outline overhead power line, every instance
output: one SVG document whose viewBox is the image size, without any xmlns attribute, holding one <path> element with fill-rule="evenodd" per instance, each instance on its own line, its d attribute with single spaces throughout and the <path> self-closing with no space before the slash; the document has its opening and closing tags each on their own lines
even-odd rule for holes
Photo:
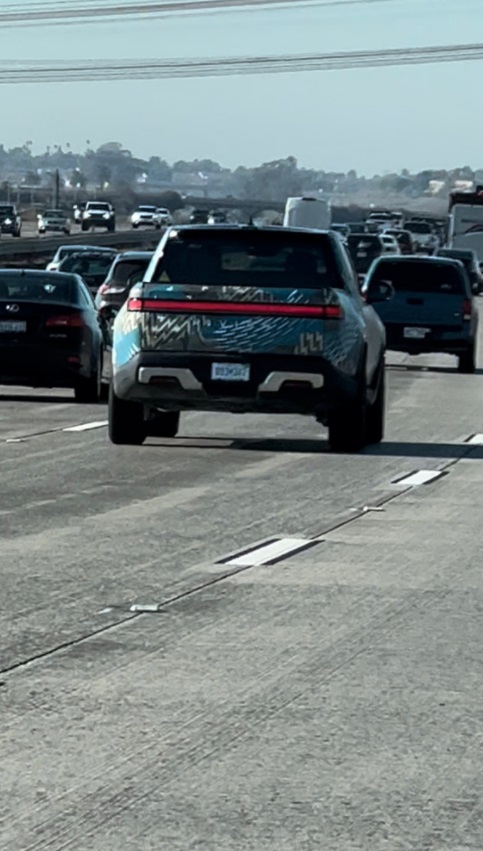
<svg viewBox="0 0 483 851">
<path fill-rule="evenodd" d="M 58 62 L 22 61 L 0 63 L 0 84 L 37 83 L 59 83 L 83 81 L 144 80 L 148 79 L 209 77 L 339 70 L 387 66 L 432 64 L 447 62 L 477 61 L 483 59 L 483 44 L 454 45 L 385 50 L 311 54 L 188 59 L 100 60 Z"/>
<path fill-rule="evenodd" d="M 278 7 L 335 7 L 342 8 L 393 4 L 401 0 L 146 0 L 137 3 L 130 0 L 109 0 L 101 5 L 98 0 L 83 0 L 79 3 L 66 0 L 59 3 L 32 2 L 22 7 L 2 4 L 0 15 L 0 24 L 4 26 L 34 26 L 50 24 L 74 24 L 90 22 L 94 20 L 144 18 L 150 16 L 170 16 L 182 14 L 195 14 L 220 11 L 239 11 Z"/>
</svg>

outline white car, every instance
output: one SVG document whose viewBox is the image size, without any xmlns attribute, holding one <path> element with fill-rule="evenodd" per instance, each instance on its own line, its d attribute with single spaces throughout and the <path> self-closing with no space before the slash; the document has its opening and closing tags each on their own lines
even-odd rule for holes
<svg viewBox="0 0 483 851">
<path fill-rule="evenodd" d="M 67 256 L 80 253 L 86 251 L 92 252 L 94 250 L 99 253 L 105 251 L 112 255 L 112 249 L 98 246 L 88 245 L 71 244 L 67 245 L 60 245 L 51 261 L 47 264 L 46 269 L 48 271 L 58 271 L 60 264 L 64 261 Z"/>
<path fill-rule="evenodd" d="M 401 253 L 399 245 L 395 237 L 385 233 L 380 234 L 380 238 L 383 244 L 383 254 L 399 254 Z"/>
<path fill-rule="evenodd" d="M 63 211 L 54 209 L 49 209 L 38 215 L 38 234 L 44 234 L 48 232 L 61 232 L 65 234 L 70 234 L 71 228 L 71 224 L 70 220 Z"/>
<path fill-rule="evenodd" d="M 136 211 L 131 215 L 131 224 L 133 229 L 137 229 L 140 227 L 153 227 L 158 230 L 163 226 L 171 225 L 171 216 L 169 212 L 166 208 L 159 208 L 149 205 L 140 205 Z"/>
</svg>

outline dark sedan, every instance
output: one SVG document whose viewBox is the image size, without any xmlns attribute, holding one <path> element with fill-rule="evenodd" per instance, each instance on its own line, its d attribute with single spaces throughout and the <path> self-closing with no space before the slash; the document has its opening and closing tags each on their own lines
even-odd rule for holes
<svg viewBox="0 0 483 851">
<path fill-rule="evenodd" d="M 43 271 L 2 269 L 0 273 L 0 383 L 33 387 L 73 387 L 77 402 L 94 403 L 101 397 L 103 345 L 95 305 L 83 281 L 77 275 Z"/>
</svg>

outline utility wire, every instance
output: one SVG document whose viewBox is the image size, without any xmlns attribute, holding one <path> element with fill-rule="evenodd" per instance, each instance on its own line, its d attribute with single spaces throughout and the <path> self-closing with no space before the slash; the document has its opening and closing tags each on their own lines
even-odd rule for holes
<svg viewBox="0 0 483 851">
<path fill-rule="evenodd" d="M 0 14 L 0 26 L 35 26 L 49 24 L 75 24 L 106 19 L 122 19 L 143 18 L 149 16 L 166 16 L 184 14 L 197 14 L 209 11 L 240 11 L 275 7 L 318 7 L 343 8 L 393 4 L 401 0 L 160 0 L 146 0 L 136 3 L 129 0 L 125 2 L 108 2 L 99 6 L 99 0 L 82 0 L 81 4 L 68 1 L 54 4 L 34 2 L 21 7 L 2 4 Z"/>
<path fill-rule="evenodd" d="M 310 54 L 187 59 L 103 60 L 56 62 L 46 61 L 6 62 L 0 63 L 0 84 L 25 83 L 58 83 L 86 81 L 140 80 L 168 78 L 208 77 L 238 75 L 270 74 L 367 68 L 387 66 L 430 64 L 448 62 L 477 61 L 483 59 L 483 44 L 454 45 L 385 50 Z"/>
</svg>

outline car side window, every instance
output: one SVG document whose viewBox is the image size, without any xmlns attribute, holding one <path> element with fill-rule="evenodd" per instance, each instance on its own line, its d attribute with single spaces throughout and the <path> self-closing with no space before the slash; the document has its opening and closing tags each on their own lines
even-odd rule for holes
<svg viewBox="0 0 483 851">
<path fill-rule="evenodd" d="M 362 303 L 362 299 L 360 293 L 358 283 L 358 279 L 352 259 L 349 252 L 343 244 L 341 244 L 337 251 L 340 274 L 344 281 L 344 288 L 348 290 L 358 301 Z"/>
</svg>

